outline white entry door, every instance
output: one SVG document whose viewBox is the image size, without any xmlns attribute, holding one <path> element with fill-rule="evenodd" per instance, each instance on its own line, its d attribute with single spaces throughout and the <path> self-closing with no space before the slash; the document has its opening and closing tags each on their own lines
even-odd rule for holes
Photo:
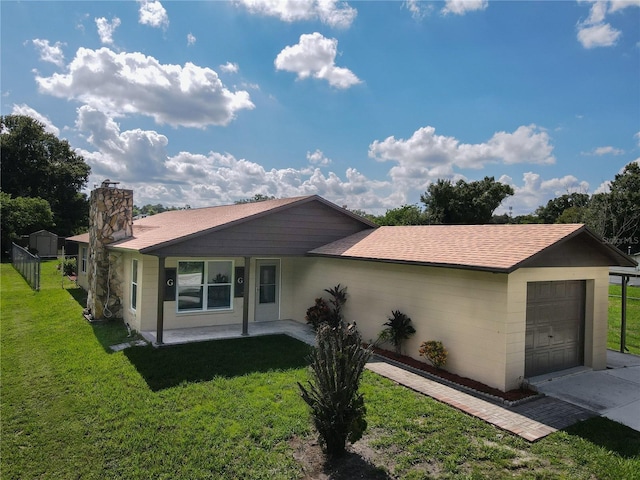
<svg viewBox="0 0 640 480">
<path fill-rule="evenodd" d="M 256 288 L 255 321 L 279 320 L 280 274 L 280 261 L 276 259 L 274 260 L 270 259 L 268 260 L 257 260 L 256 265 L 257 277 Z"/>
</svg>

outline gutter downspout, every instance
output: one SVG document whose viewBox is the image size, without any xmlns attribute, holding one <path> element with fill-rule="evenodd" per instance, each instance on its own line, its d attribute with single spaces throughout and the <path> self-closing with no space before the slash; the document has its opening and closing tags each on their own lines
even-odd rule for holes
<svg viewBox="0 0 640 480">
<path fill-rule="evenodd" d="M 157 317 L 156 344 L 161 345 L 163 344 L 163 334 L 164 312 L 164 297 L 166 280 L 165 277 L 165 256 L 158 256 L 158 287 Z"/>
</svg>

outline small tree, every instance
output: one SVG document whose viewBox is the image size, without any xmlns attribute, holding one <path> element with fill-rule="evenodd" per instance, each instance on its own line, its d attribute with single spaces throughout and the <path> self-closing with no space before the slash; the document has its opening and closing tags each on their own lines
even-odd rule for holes
<svg viewBox="0 0 640 480">
<path fill-rule="evenodd" d="M 392 315 L 383 325 L 387 327 L 380 334 L 379 339 L 384 342 L 389 341 L 394 345 L 396 353 L 400 356 L 401 352 L 402 343 L 417 332 L 411 324 L 411 318 L 398 310 L 395 311 L 392 311 Z"/>
<path fill-rule="evenodd" d="M 328 455 L 336 457 L 344 454 L 347 440 L 353 443 L 361 438 L 367 426 L 365 418 L 366 411 L 363 395 L 358 390 L 365 365 L 371 355 L 371 351 L 362 347 L 361 337 L 354 324 L 348 325 L 342 323 L 335 328 L 325 323 L 319 327 L 316 336 L 317 346 L 312 350 L 310 370 L 311 379 L 306 387 L 298 383 L 302 398 L 310 406 L 312 417 L 322 445 Z"/>
</svg>

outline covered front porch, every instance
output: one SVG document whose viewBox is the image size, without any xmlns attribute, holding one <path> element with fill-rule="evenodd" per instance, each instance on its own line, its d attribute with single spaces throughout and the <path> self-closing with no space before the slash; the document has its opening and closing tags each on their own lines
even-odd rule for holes
<svg viewBox="0 0 640 480">
<path fill-rule="evenodd" d="M 311 345 L 315 345 L 315 333 L 309 325 L 292 320 L 278 320 L 274 321 L 251 322 L 248 325 L 248 334 L 243 336 L 243 324 L 238 324 L 198 327 L 178 329 L 167 329 L 163 331 L 162 344 L 157 344 L 157 331 L 142 331 L 141 335 L 148 341 L 156 346 L 162 345 L 164 346 L 223 339 L 240 338 L 248 336 L 259 336 L 285 334 Z"/>
</svg>

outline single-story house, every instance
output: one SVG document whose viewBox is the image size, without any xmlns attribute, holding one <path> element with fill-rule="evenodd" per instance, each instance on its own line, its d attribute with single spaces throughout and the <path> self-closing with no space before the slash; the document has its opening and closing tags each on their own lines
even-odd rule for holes
<svg viewBox="0 0 640 480">
<path fill-rule="evenodd" d="M 97 318 L 111 315 L 122 319 L 138 331 L 154 330 L 159 343 L 164 329 L 234 324 L 246 331 L 251 322 L 288 319 L 304 322 L 306 311 L 325 290 L 339 284 L 347 287 L 348 299 L 344 312 L 346 321 L 355 321 L 365 341 L 376 339 L 392 310 L 400 310 L 411 318 L 417 333 L 404 345 L 404 353 L 417 358 L 419 345 L 426 340 L 441 340 L 449 352 L 447 369 L 504 391 L 519 387 L 525 378 L 582 365 L 602 370 L 606 365 L 608 282 L 609 266 L 635 266 L 632 259 L 604 242 L 583 225 L 455 225 L 380 227 L 316 195 L 234 205 L 171 211 L 132 221 L 133 193 L 105 184 L 91 193 L 91 231 L 67 240 L 79 242 L 79 284 L 89 291 L 88 309 Z"/>
</svg>

